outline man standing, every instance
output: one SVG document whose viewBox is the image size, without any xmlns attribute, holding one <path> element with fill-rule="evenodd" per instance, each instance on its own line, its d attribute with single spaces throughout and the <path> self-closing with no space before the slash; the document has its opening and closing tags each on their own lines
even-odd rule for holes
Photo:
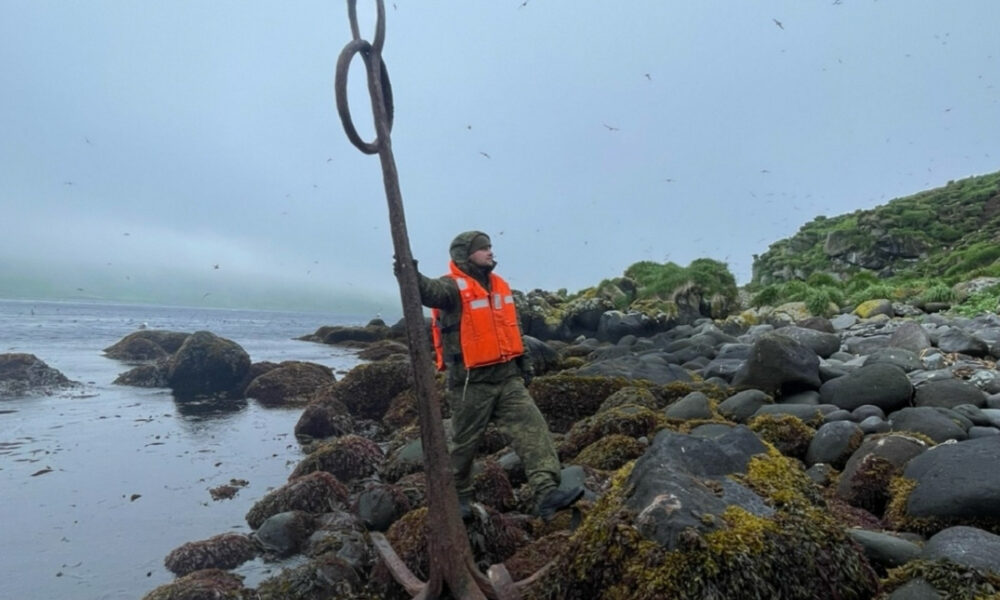
<svg viewBox="0 0 1000 600">
<path fill-rule="evenodd" d="M 559 489 L 561 467 L 546 422 L 526 389 L 524 380 L 531 375 L 530 359 L 526 354 L 512 293 L 508 284 L 493 272 L 495 265 L 490 238 L 481 231 L 469 231 L 458 235 L 451 243 L 449 273 L 436 280 L 418 274 L 421 299 L 424 305 L 432 308 L 432 329 L 439 370 L 447 370 L 447 393 L 452 416 L 453 444 L 451 456 L 463 519 L 470 516 L 473 487 L 471 472 L 476 451 L 487 425 L 492 421 L 510 439 L 513 449 L 521 459 L 534 497 L 536 514 L 547 520 L 559 510 L 570 506 L 582 496 L 583 488 Z"/>
</svg>

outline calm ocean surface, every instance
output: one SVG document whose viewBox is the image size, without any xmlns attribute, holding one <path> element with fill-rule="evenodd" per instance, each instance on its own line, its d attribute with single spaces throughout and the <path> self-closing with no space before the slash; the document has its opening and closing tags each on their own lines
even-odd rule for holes
<svg viewBox="0 0 1000 600">
<path fill-rule="evenodd" d="M 0 400 L 0 599 L 136 599 L 174 577 L 163 567 L 164 556 L 181 544 L 230 531 L 249 532 L 243 516 L 269 489 L 282 485 L 302 455 L 292 433 L 302 409 L 265 409 L 252 400 L 236 411 L 201 411 L 175 401 L 169 389 L 142 389 L 111 385 L 113 380 L 130 366 L 103 356 L 102 350 L 141 327 L 186 332 L 206 330 L 239 343 L 254 361 L 304 360 L 331 366 L 339 377 L 360 362 L 352 350 L 295 340 L 323 325 L 362 325 L 375 316 L 97 304 L 0 300 L 0 353 L 31 353 L 84 386 L 63 395 Z M 233 499 L 213 501 L 208 490 L 236 478 L 250 481 Z M 271 575 L 277 566 L 256 561 L 239 568 L 249 586 Z"/>
</svg>

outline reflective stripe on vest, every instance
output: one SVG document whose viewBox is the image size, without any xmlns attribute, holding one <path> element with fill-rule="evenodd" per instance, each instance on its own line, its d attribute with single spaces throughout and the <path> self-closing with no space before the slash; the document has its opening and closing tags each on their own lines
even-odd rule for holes
<svg viewBox="0 0 1000 600">
<path fill-rule="evenodd" d="M 490 285 L 492 293 L 488 292 L 473 278 L 464 273 L 452 261 L 449 276 L 455 280 L 460 293 L 461 303 L 461 312 L 459 334 L 463 363 L 467 369 L 510 361 L 524 353 L 523 344 L 513 295 L 507 282 L 495 274 L 490 273 Z M 432 311 L 432 328 L 438 368 L 442 370 L 447 366 L 444 359 L 443 341 L 439 322 L 440 312 Z"/>
</svg>

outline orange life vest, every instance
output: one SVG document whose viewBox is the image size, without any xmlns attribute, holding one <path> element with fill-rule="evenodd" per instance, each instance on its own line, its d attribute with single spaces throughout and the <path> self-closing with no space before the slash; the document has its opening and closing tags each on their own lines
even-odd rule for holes
<svg viewBox="0 0 1000 600">
<path fill-rule="evenodd" d="M 486 290 L 480 283 L 459 269 L 455 263 L 451 261 L 448 276 L 454 279 L 460 292 L 461 308 L 459 335 L 464 366 L 468 369 L 507 362 L 523 354 L 524 350 L 513 295 L 507 282 L 495 274 L 490 274 L 490 291 Z M 436 354 L 437 369 L 444 371 L 446 367 L 440 323 L 440 309 L 432 309 L 432 336 Z"/>
</svg>

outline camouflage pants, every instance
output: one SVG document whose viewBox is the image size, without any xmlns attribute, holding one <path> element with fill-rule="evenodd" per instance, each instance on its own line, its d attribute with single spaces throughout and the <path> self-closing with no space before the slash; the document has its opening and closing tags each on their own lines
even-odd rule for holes
<svg viewBox="0 0 1000 600">
<path fill-rule="evenodd" d="M 512 448 L 522 461 L 529 484 L 536 498 L 558 485 L 560 480 L 560 463 L 545 420 L 526 389 L 520 377 L 512 377 L 499 384 L 473 383 L 463 387 L 452 388 L 448 393 L 451 410 L 453 435 L 451 457 L 456 486 L 460 496 L 471 496 L 473 490 L 472 467 L 476 452 L 485 429 L 491 421 L 510 439 Z"/>
</svg>

